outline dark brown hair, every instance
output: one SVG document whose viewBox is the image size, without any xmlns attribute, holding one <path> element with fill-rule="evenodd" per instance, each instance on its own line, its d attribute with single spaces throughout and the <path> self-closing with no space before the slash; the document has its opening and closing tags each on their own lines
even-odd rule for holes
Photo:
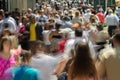
<svg viewBox="0 0 120 80">
<path fill-rule="evenodd" d="M 3 36 L 4 38 L 4 33 L 8 33 L 8 36 L 10 36 L 14 34 L 8 29 L 4 29 L 0 36 L 0 40 Z"/>
<path fill-rule="evenodd" d="M 78 37 L 82 37 L 83 33 L 83 30 L 80 28 L 76 29 L 75 30 L 75 36 Z"/>
<path fill-rule="evenodd" d="M 76 18 L 77 17 L 80 15 L 79 11 L 76 11 L 75 14 Z"/>
<path fill-rule="evenodd" d="M 96 23 L 96 19 L 97 19 L 95 15 L 93 14 L 91 14 L 90 19 L 91 24 L 92 23 Z"/>
<path fill-rule="evenodd" d="M 36 53 L 36 48 L 40 47 L 44 52 L 44 42 L 37 40 L 39 41 L 35 41 L 31 49 L 32 55 L 35 55 Z"/>
<path fill-rule="evenodd" d="M 62 25 L 62 24 L 58 22 L 57 21 L 55 25 L 57 32 L 59 30 Z"/>
<path fill-rule="evenodd" d="M 10 43 L 11 44 L 12 44 L 10 38 L 8 37 L 3 37 L 2 39 L 1 37 L 0 46 L 0 51 L 3 51 L 3 46 L 4 42 L 9 41 Z"/>
<path fill-rule="evenodd" d="M 51 23 L 47 22 L 46 22 L 44 26 L 44 30 L 49 30 L 49 24 Z"/>
<path fill-rule="evenodd" d="M 71 65 L 69 69 L 69 76 L 71 77 L 68 77 L 72 80 L 76 77 L 90 77 L 91 79 L 91 77 L 95 79 L 96 80 L 98 80 L 97 74 L 97 70 L 96 70 L 94 62 L 92 58 L 91 57 L 89 47 L 87 43 L 88 42 L 78 42 L 75 46 L 75 47 L 74 51 L 75 49 L 74 53 L 75 51 L 75 56 Z"/>
<path fill-rule="evenodd" d="M 21 61 L 24 63 L 29 62 L 32 55 L 30 51 L 24 50 L 22 50 L 21 55 Z"/>
</svg>

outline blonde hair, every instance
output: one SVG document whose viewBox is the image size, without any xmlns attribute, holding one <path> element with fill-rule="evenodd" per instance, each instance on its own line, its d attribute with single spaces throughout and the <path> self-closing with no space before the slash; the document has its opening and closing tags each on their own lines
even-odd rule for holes
<svg viewBox="0 0 120 80">
<path fill-rule="evenodd" d="M 15 36 L 9 36 L 10 39 L 12 44 L 12 48 L 18 48 L 18 38 Z"/>
</svg>

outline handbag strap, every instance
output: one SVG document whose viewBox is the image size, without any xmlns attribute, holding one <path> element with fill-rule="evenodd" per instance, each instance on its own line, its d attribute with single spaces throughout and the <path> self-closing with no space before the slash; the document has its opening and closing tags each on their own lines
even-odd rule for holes
<svg viewBox="0 0 120 80">
<path fill-rule="evenodd" d="M 8 64 L 10 59 L 11 55 L 10 55 L 2 71 L 0 76 L 2 76 L 3 75 Z"/>
</svg>

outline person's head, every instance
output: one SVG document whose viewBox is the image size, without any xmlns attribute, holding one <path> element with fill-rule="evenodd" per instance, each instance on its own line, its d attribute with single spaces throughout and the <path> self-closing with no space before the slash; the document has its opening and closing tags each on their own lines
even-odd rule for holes
<svg viewBox="0 0 120 80">
<path fill-rule="evenodd" d="M 78 11 L 76 11 L 75 14 L 76 17 L 80 16 L 80 12 Z"/>
<path fill-rule="evenodd" d="M 69 74 L 71 79 L 72 80 L 77 77 L 79 78 L 83 78 L 87 77 L 91 78 L 91 77 L 95 79 L 93 80 L 98 80 L 97 77 L 97 73 L 93 59 L 91 57 L 90 50 L 87 42 L 77 42 L 79 43 L 75 44 L 74 51 L 74 55 L 75 55 L 73 59 L 73 63 L 71 65 L 69 70 Z"/>
<path fill-rule="evenodd" d="M 0 20 L 2 20 L 4 16 L 4 10 L 0 9 Z"/>
<path fill-rule="evenodd" d="M 96 23 L 96 16 L 93 14 L 91 14 L 90 17 L 90 22 L 92 23 Z"/>
<path fill-rule="evenodd" d="M 28 8 L 27 13 L 30 14 L 32 13 L 32 9 L 30 8 Z"/>
<path fill-rule="evenodd" d="M 69 14 L 73 14 L 74 13 L 70 10 L 69 9 Z"/>
<path fill-rule="evenodd" d="M 102 31 L 103 29 L 103 25 L 102 24 L 98 24 L 97 27 L 97 28 L 98 31 Z"/>
<path fill-rule="evenodd" d="M 12 49 L 11 48 L 12 43 L 9 37 L 3 37 L 0 42 L 0 51 L 8 50 Z"/>
<path fill-rule="evenodd" d="M 40 13 L 41 16 L 45 15 L 44 14 L 44 10 L 41 10 Z"/>
<path fill-rule="evenodd" d="M 60 19 L 60 17 L 57 13 L 55 16 L 55 19 Z"/>
<path fill-rule="evenodd" d="M 54 18 L 51 18 L 47 21 L 50 23 L 54 23 L 55 22 Z"/>
<path fill-rule="evenodd" d="M 10 14 L 9 12 L 5 12 L 5 18 L 7 18 L 11 15 Z"/>
<path fill-rule="evenodd" d="M 110 8 L 108 11 L 108 14 L 112 14 L 113 12 L 112 8 L 111 10 Z"/>
<path fill-rule="evenodd" d="M 38 52 L 44 52 L 44 42 L 40 41 L 35 41 L 31 49 L 32 54 L 34 55 Z"/>
<path fill-rule="evenodd" d="M 38 10 L 34 10 L 34 14 L 38 14 Z"/>
<path fill-rule="evenodd" d="M 24 9 L 23 8 L 21 12 L 23 15 L 26 14 L 26 10 Z"/>
<path fill-rule="evenodd" d="M 56 22 L 55 26 L 57 31 L 58 30 L 59 30 L 62 25 L 61 23 L 57 22 Z"/>
<path fill-rule="evenodd" d="M 19 25 L 20 19 L 20 17 L 15 17 L 16 24 Z"/>
<path fill-rule="evenodd" d="M 120 47 L 120 33 L 116 33 L 113 37 L 112 39 L 114 47 Z"/>
<path fill-rule="evenodd" d="M 99 12 L 103 12 L 103 9 L 101 8 L 99 8 Z"/>
<path fill-rule="evenodd" d="M 51 23 L 47 22 L 46 22 L 44 26 L 45 31 L 46 30 L 49 30 L 49 24 Z"/>
<path fill-rule="evenodd" d="M 83 30 L 80 28 L 76 29 L 75 30 L 75 36 L 78 37 L 82 37 L 83 33 Z"/>
<path fill-rule="evenodd" d="M 22 64 L 26 64 L 29 65 L 32 54 L 30 51 L 22 50 L 21 55 L 21 60 Z"/>
<path fill-rule="evenodd" d="M 9 37 L 11 41 L 11 48 L 14 49 L 14 48 L 17 49 L 18 47 L 19 42 L 17 37 L 13 35 L 9 36 Z"/>
<path fill-rule="evenodd" d="M 107 12 L 112 8 L 109 7 L 108 6 L 106 10 Z"/>
<path fill-rule="evenodd" d="M 21 24 L 27 25 L 25 24 L 29 21 L 28 20 L 27 16 L 22 16 L 21 22 L 23 23 Z"/>
<path fill-rule="evenodd" d="M 52 23 L 51 22 L 48 26 L 49 30 L 55 29 L 54 28 L 54 24 Z"/>
<path fill-rule="evenodd" d="M 30 21 L 31 23 L 35 23 L 36 22 L 36 18 L 35 15 L 31 15 L 30 17 Z"/>
<path fill-rule="evenodd" d="M 2 36 L 8 36 L 12 35 L 12 32 L 8 29 L 4 29 L 2 33 Z"/>
<path fill-rule="evenodd" d="M 89 9 L 86 10 L 87 13 L 91 13 L 91 10 Z"/>
<path fill-rule="evenodd" d="M 74 49 L 75 59 L 79 59 L 81 57 L 82 57 L 81 60 L 83 58 L 84 59 L 89 57 L 90 59 L 91 57 L 91 56 L 88 43 L 85 41 L 81 41 L 83 42 L 79 41 L 81 42 L 76 43 Z"/>
<path fill-rule="evenodd" d="M 62 10 L 59 10 L 58 13 L 60 17 L 62 14 Z"/>
</svg>

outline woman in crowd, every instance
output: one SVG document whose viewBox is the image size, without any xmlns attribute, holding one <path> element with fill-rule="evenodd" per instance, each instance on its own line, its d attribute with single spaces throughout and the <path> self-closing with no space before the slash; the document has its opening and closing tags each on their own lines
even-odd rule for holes
<svg viewBox="0 0 120 80">
<path fill-rule="evenodd" d="M 95 67 L 95 65 L 93 59 L 91 57 L 89 47 L 87 43 L 88 42 L 79 42 L 75 45 L 74 52 L 75 56 L 72 63 L 71 63 L 68 73 L 68 80 L 98 80 L 97 71 Z"/>
<path fill-rule="evenodd" d="M 90 16 L 90 23 L 94 24 L 98 24 L 99 23 L 99 19 L 96 15 L 92 14 Z"/>
<path fill-rule="evenodd" d="M 21 46 L 19 45 L 18 38 L 16 35 L 12 34 L 12 32 L 8 29 L 4 29 L 3 33 L 1 34 L 1 38 L 4 37 L 9 37 L 9 38 L 11 42 L 11 49 L 10 49 L 12 54 L 18 56 L 20 55 L 21 51 Z"/>
<path fill-rule="evenodd" d="M 47 53 L 50 53 L 50 47 L 51 43 L 49 37 L 49 36 L 51 33 L 51 29 L 53 29 L 53 25 L 48 22 L 46 22 L 44 28 L 45 28 L 43 32 L 42 32 L 44 43 L 46 47 L 47 51 Z"/>
<path fill-rule="evenodd" d="M 82 14 L 78 11 L 76 11 L 75 14 L 75 16 L 72 20 L 73 23 L 78 22 L 84 23 L 82 22 L 84 22 L 83 19 Z"/>
<path fill-rule="evenodd" d="M 15 65 L 15 59 L 13 55 L 12 55 L 10 51 L 12 43 L 11 42 L 10 38 L 8 37 L 4 37 L 1 39 L 0 46 L 0 80 L 4 80 L 5 76 L 4 78 L 4 73 L 9 67 L 10 69 L 10 67 Z"/>
<path fill-rule="evenodd" d="M 28 64 L 30 64 L 31 56 L 32 54 L 28 51 L 22 51 L 21 56 L 22 57 L 21 60 L 21 65 L 18 67 L 14 67 L 9 69 L 4 73 L 6 73 L 5 77 L 6 75 L 6 80 L 28 80 L 26 79 L 33 80 L 41 80 L 41 75 L 39 71 L 33 68 Z"/>
<path fill-rule="evenodd" d="M 19 37 L 18 35 L 19 43 L 20 43 L 22 48 L 26 50 L 28 50 L 29 46 L 28 48 L 28 41 L 29 33 L 30 32 L 26 31 L 26 25 L 29 21 L 29 17 L 28 19 L 27 16 L 22 16 L 21 23 L 19 25 Z"/>
<path fill-rule="evenodd" d="M 19 24 L 19 33 L 23 34 L 22 33 L 26 30 L 25 28 L 28 21 L 28 20 L 27 16 L 22 16 L 21 21 Z"/>
<path fill-rule="evenodd" d="M 8 29 L 4 29 L 0 36 L 0 40 L 2 37 L 7 37 L 12 35 L 12 32 Z"/>
<path fill-rule="evenodd" d="M 55 29 L 51 31 L 50 37 L 51 45 L 51 51 L 55 51 L 58 46 L 57 42 L 58 43 L 62 38 L 62 35 L 58 32 L 60 32 L 60 27 L 63 25 L 61 23 L 57 22 L 55 24 Z"/>
</svg>

